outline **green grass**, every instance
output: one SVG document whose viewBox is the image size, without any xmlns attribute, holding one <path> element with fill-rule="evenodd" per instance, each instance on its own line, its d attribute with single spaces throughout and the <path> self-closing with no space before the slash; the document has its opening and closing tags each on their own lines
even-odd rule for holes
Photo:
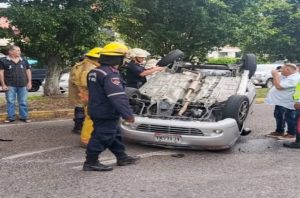
<svg viewBox="0 0 300 198">
<path fill-rule="evenodd" d="M 33 96 L 28 96 L 27 100 L 28 98 L 28 101 L 41 100 L 42 100 L 46 97 L 42 96 L 38 96 L 32 95 Z"/>
<path fill-rule="evenodd" d="M 269 88 L 258 88 L 260 89 L 256 89 L 256 98 L 265 98 L 266 97 L 269 90 Z"/>
</svg>

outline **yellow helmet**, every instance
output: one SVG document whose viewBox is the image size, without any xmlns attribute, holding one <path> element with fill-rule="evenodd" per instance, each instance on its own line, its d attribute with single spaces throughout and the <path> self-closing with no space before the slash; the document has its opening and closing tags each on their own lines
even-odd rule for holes
<svg viewBox="0 0 300 198">
<path fill-rule="evenodd" d="M 101 55 L 114 56 L 124 56 L 126 55 L 128 51 L 128 47 L 123 44 L 122 44 L 118 42 L 112 42 L 104 46 L 103 51 L 102 49 Z"/>
<path fill-rule="evenodd" d="M 92 49 L 85 54 L 85 56 L 96 58 L 99 58 L 100 56 L 101 51 L 102 53 L 103 48 L 97 47 L 96 47 Z"/>
</svg>

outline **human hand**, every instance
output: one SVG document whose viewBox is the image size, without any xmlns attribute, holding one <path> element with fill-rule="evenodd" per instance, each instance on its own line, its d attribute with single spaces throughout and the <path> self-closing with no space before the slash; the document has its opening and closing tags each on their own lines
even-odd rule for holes
<svg viewBox="0 0 300 198">
<path fill-rule="evenodd" d="M 29 90 L 33 87 L 32 86 L 31 82 L 27 83 L 27 87 L 26 85 L 27 90 Z"/>
<path fill-rule="evenodd" d="M 271 72 L 272 76 L 279 75 L 279 71 L 275 69 L 271 69 L 273 70 Z"/>
<path fill-rule="evenodd" d="M 2 87 L 3 91 L 7 91 L 8 90 L 8 86 L 4 85 Z"/>
<path fill-rule="evenodd" d="M 294 106 L 296 109 L 300 109 L 300 102 L 296 102 L 294 105 Z"/>
</svg>

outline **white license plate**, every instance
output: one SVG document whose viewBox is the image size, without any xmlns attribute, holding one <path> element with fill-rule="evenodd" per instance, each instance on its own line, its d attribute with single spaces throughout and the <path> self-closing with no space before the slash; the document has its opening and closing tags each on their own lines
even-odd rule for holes
<svg viewBox="0 0 300 198">
<path fill-rule="evenodd" d="M 182 139 L 182 137 L 180 135 L 166 134 L 155 133 L 154 137 L 156 142 L 171 143 L 181 143 Z"/>
</svg>

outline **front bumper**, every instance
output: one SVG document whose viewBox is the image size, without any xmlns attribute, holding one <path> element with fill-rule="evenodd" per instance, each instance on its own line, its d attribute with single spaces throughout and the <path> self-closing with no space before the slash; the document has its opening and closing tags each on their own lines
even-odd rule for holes
<svg viewBox="0 0 300 198">
<path fill-rule="evenodd" d="M 143 117 L 136 117 L 135 123 L 133 124 L 122 122 L 120 126 L 125 138 L 132 140 L 139 143 L 158 146 L 170 148 L 200 149 L 211 150 L 218 150 L 227 149 L 234 145 L 240 135 L 240 131 L 235 120 L 230 118 L 215 122 L 189 121 L 158 119 Z M 177 140 L 172 142 L 163 140 L 161 138 L 157 138 L 157 136 L 169 136 L 173 140 Z M 190 135 L 187 131 L 198 131 L 199 133 L 195 134 L 191 133 Z M 160 131 L 160 129 L 166 129 L 166 127 L 170 131 Z M 144 126 L 143 130 L 138 130 L 142 127 L 139 126 Z M 186 133 L 182 133 L 183 130 Z"/>
</svg>

